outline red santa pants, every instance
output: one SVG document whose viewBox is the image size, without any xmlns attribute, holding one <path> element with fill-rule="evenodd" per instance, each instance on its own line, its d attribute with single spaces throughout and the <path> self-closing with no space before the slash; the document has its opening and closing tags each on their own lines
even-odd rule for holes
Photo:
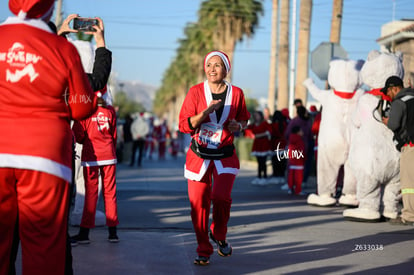
<svg viewBox="0 0 414 275">
<path fill-rule="evenodd" d="M 232 201 L 231 194 L 232 189 L 235 178 L 235 174 L 218 174 L 213 161 L 211 161 L 210 165 L 205 175 L 201 181 L 188 180 L 188 193 L 191 206 L 191 215 L 193 226 L 195 231 L 198 244 L 197 251 L 198 255 L 209 257 L 213 252 L 213 248 L 210 242 L 208 233 L 209 229 L 209 220 L 211 201 L 213 205 L 212 222 L 210 228 L 216 240 L 226 240 L 227 226 L 230 216 L 230 210 Z M 213 179 L 214 184 L 211 183 Z"/>
<path fill-rule="evenodd" d="M 302 190 L 302 183 L 304 175 L 304 166 L 302 165 L 290 165 L 288 169 L 288 185 L 291 190 L 293 189 L 294 194 L 299 194 Z"/>
<path fill-rule="evenodd" d="M 85 200 L 82 218 L 80 226 L 87 228 L 95 228 L 95 217 L 98 198 L 98 193 L 99 177 L 101 174 L 102 184 L 102 191 L 104 199 L 104 203 L 106 218 L 106 225 L 110 227 L 116 226 L 119 224 L 117 212 L 116 187 L 116 181 L 115 177 L 116 173 L 116 164 L 111 165 L 99 166 L 92 166 L 84 167 L 85 191 Z"/>
<path fill-rule="evenodd" d="M 22 251 L 22 268 L 23 274 L 64 274 L 66 245 L 69 186 L 68 182 L 53 175 L 37 171 L 9 168 L 0 168 L 0 274 L 8 274 L 13 236 L 17 214 L 19 218 L 19 233 Z"/>
</svg>

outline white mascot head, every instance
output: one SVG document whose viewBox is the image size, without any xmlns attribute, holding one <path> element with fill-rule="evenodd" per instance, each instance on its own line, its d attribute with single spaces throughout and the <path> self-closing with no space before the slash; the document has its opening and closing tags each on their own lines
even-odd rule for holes
<svg viewBox="0 0 414 275">
<path fill-rule="evenodd" d="M 374 50 L 369 53 L 366 61 L 361 71 L 361 76 L 363 83 L 367 85 L 371 89 L 379 89 L 384 87 L 387 78 L 394 75 L 398 76 L 402 79 L 404 76 L 404 71 L 402 63 L 402 53 L 393 54 L 389 53 L 384 53 Z"/>
<path fill-rule="evenodd" d="M 333 59 L 329 64 L 328 80 L 329 86 L 338 91 L 345 92 L 354 92 L 357 88 L 361 86 L 360 71 L 365 61 L 360 60 Z"/>
</svg>

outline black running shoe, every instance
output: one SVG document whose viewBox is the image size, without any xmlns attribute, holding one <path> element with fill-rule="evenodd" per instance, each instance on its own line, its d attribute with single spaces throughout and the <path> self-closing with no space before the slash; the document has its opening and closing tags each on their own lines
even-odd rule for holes
<svg viewBox="0 0 414 275">
<path fill-rule="evenodd" d="M 72 247 L 74 247 L 78 246 L 78 244 L 77 240 L 72 237 L 69 237 L 69 240 Z"/>
<path fill-rule="evenodd" d="M 117 235 L 117 231 L 116 227 L 109 227 L 108 230 L 109 232 L 108 241 L 112 243 L 118 243 L 119 241 L 119 239 Z"/>
<path fill-rule="evenodd" d="M 118 243 L 119 241 L 119 239 L 117 235 L 116 234 L 114 235 L 109 235 L 108 237 L 108 241 L 112 243 Z"/>
<path fill-rule="evenodd" d="M 80 234 L 70 237 L 71 244 L 72 246 L 76 246 L 78 244 L 89 244 L 90 242 L 89 238 L 88 237 L 81 234 Z"/>
<path fill-rule="evenodd" d="M 214 237 L 211 231 L 209 233 L 211 240 L 217 244 L 218 249 L 217 251 L 220 256 L 225 257 L 231 256 L 232 252 L 232 246 L 226 240 L 222 241 L 217 241 Z"/>
<path fill-rule="evenodd" d="M 205 266 L 209 264 L 209 257 L 201 256 L 197 256 L 194 261 L 194 264 L 197 265 Z"/>
</svg>

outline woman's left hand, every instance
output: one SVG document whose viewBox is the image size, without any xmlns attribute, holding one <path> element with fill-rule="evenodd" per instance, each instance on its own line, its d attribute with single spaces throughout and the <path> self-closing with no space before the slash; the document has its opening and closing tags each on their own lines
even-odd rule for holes
<svg viewBox="0 0 414 275">
<path fill-rule="evenodd" d="M 231 132 L 237 132 L 241 130 L 240 127 L 240 123 L 233 119 L 232 121 L 231 119 L 228 125 L 228 130 Z"/>
</svg>

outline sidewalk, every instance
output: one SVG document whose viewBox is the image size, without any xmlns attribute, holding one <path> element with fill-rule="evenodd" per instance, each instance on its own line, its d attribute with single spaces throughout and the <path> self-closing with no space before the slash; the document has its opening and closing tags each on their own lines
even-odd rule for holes
<svg viewBox="0 0 414 275">
<path fill-rule="evenodd" d="M 234 249 L 232 257 L 223 258 L 214 253 L 210 259 L 210 266 L 194 266 L 193 260 L 196 256 L 196 242 L 190 218 L 190 210 L 186 190 L 186 182 L 183 176 L 184 156 L 175 160 L 159 161 L 146 159 L 141 168 L 118 164 L 117 183 L 120 243 L 116 244 L 107 242 L 107 230 L 103 227 L 94 228 L 90 234 L 91 244 L 72 247 L 75 274 L 181 274 L 347 274 L 413 274 L 414 258 L 414 228 L 410 226 L 394 226 L 387 223 L 358 223 L 345 221 L 342 217 L 343 207 L 321 208 L 306 205 L 306 196 L 292 196 L 280 190 L 280 185 L 254 186 L 249 184 L 256 174 L 256 166 L 244 163 L 234 185 L 231 218 L 229 223 L 228 238 Z M 316 186 L 311 183 L 305 191 L 313 192 Z M 74 235 L 79 228 L 71 227 L 69 232 Z M 97 208 L 102 210 L 103 206 L 101 200 Z"/>
</svg>

